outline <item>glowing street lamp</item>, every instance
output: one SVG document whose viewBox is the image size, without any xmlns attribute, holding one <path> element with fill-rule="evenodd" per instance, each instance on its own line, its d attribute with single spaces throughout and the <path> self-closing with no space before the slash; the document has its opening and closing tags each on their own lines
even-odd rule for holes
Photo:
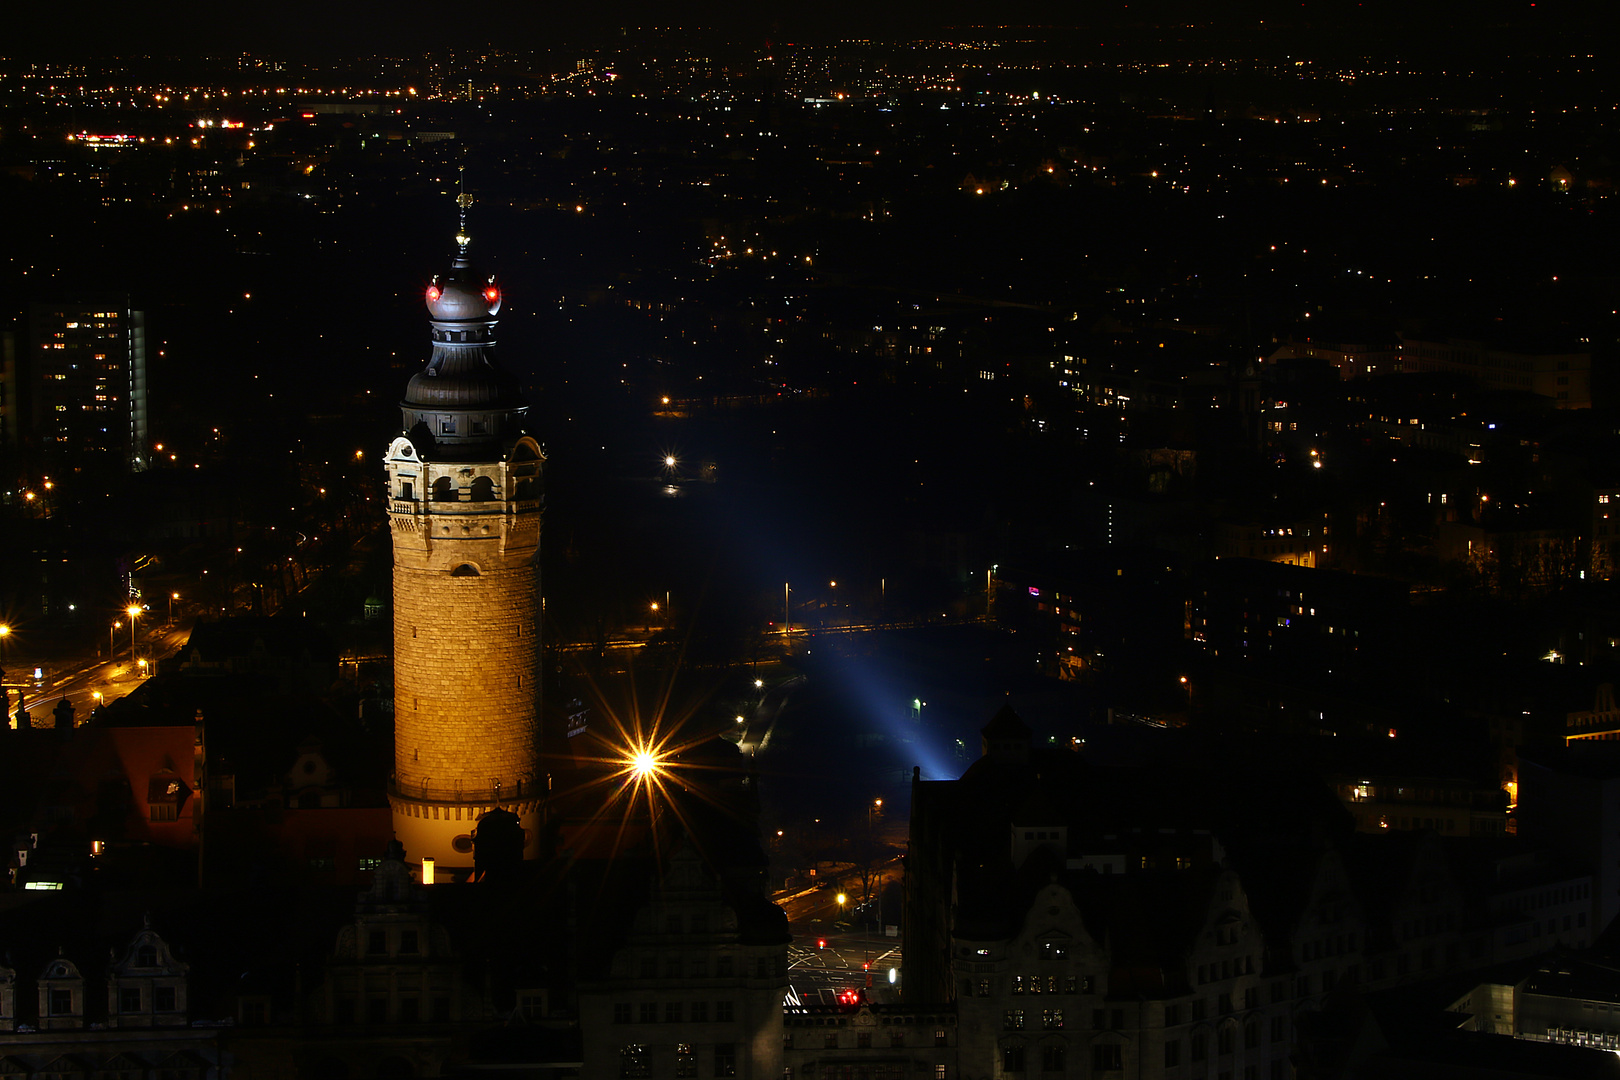
<svg viewBox="0 0 1620 1080">
<path fill-rule="evenodd" d="M 136 621 L 143 610 L 137 605 L 130 605 L 126 610 L 125 614 L 129 617 L 131 630 L 131 662 L 133 663 L 135 659 L 136 645 Z"/>
<path fill-rule="evenodd" d="M 629 760 L 630 771 L 636 780 L 645 780 L 659 771 L 661 764 L 659 758 L 649 750 L 641 749 L 632 754 Z"/>
<path fill-rule="evenodd" d="M 174 602 L 180 598 L 179 592 L 171 592 L 169 599 L 169 617 L 168 621 L 172 624 L 174 620 L 173 610 L 174 608 Z"/>
</svg>

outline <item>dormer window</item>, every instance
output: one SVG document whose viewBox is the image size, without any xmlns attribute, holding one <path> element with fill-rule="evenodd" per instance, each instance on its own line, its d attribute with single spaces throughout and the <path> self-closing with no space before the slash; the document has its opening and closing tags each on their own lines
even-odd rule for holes
<svg viewBox="0 0 1620 1080">
<path fill-rule="evenodd" d="M 441 417 L 439 421 L 439 433 L 442 435 L 453 435 L 457 432 L 454 418 L 448 417 Z"/>
</svg>

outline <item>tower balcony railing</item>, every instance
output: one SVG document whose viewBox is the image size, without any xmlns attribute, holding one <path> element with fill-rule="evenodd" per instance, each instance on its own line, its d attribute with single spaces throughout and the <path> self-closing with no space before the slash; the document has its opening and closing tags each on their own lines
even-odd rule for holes
<svg viewBox="0 0 1620 1080">
<path fill-rule="evenodd" d="M 505 500 L 497 499 L 483 501 L 437 500 L 422 501 L 393 498 L 389 502 L 389 513 L 420 516 L 425 513 L 439 513 L 480 514 L 508 512 L 515 514 L 533 513 L 543 508 L 544 500 L 539 498 Z"/>
<path fill-rule="evenodd" d="M 391 775 L 388 789 L 390 794 L 405 799 L 430 803 L 493 805 L 536 799 L 542 790 L 534 780 L 519 779 L 508 784 L 493 780 L 489 786 L 476 787 L 460 782 L 445 783 L 429 778 L 421 783 L 403 782 Z"/>
</svg>

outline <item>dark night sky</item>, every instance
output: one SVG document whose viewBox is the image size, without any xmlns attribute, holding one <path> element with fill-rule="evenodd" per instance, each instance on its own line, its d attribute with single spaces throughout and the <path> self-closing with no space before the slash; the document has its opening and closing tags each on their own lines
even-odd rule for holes
<svg viewBox="0 0 1620 1080">
<path fill-rule="evenodd" d="M 1465 43 L 1487 28 L 1584 28 L 1600 46 L 1615 23 L 1611 5 L 1587 0 L 1485 0 L 1479 3 L 1412 3 L 1387 0 L 1241 0 L 1225 3 L 1161 0 L 1066 3 L 1047 0 L 878 0 L 818 0 L 812 3 L 740 0 L 623 0 L 610 4 L 493 0 L 478 3 L 417 0 L 286 0 L 276 3 L 225 6 L 206 0 L 135 4 L 119 0 L 85 0 L 68 8 L 32 3 L 8 14 L 0 55 L 60 58 L 87 57 L 111 51 L 173 54 L 284 50 L 315 55 L 489 45 L 543 50 L 624 27 L 651 26 L 717 29 L 735 38 L 779 41 L 834 36 L 917 36 L 987 23 L 1108 26 L 1196 23 L 1238 33 L 1260 27 L 1363 31 L 1371 42 L 1425 41 L 1439 47 Z"/>
</svg>

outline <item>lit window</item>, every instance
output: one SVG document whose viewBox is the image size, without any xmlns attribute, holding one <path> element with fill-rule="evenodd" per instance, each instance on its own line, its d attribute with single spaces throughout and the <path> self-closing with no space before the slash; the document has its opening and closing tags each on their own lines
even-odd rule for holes
<svg viewBox="0 0 1620 1080">
<path fill-rule="evenodd" d="M 650 1065 L 645 1046 L 640 1044 L 631 1044 L 621 1048 L 620 1068 L 619 1075 L 623 1078 L 643 1078 L 651 1075 Z"/>
</svg>

